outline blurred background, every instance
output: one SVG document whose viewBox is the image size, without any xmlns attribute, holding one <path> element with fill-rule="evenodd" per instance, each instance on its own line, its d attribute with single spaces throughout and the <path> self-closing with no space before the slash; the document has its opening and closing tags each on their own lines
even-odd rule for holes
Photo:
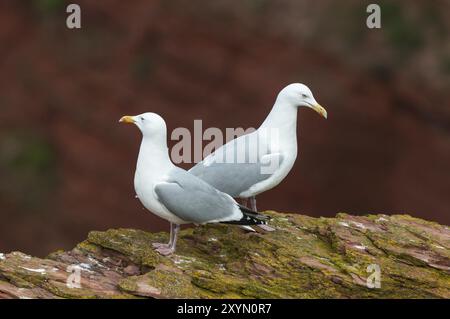
<svg viewBox="0 0 450 319">
<path fill-rule="evenodd" d="M 74 1 L 81 6 L 82 29 L 66 29 L 66 6 L 71 2 L 60 0 L 1 0 L 0 8 L 0 252 L 18 250 L 41 256 L 60 248 L 69 249 L 86 237 L 88 231 L 119 227 L 134 227 L 151 231 L 169 230 L 167 223 L 145 211 L 134 197 L 133 176 L 140 139 L 138 129 L 117 124 L 121 115 L 154 111 L 166 118 L 170 131 L 177 127 L 193 128 L 193 119 L 203 119 L 203 127 L 257 127 L 268 113 L 279 90 L 290 82 L 302 82 L 310 87 L 319 103 L 327 108 L 329 117 L 326 121 L 310 110 L 302 109 L 299 115 L 299 158 L 287 179 L 276 188 L 258 197 L 258 208 L 320 216 L 332 216 L 341 211 L 357 214 L 378 213 L 404 213 L 449 225 L 450 219 L 450 1 L 375 1 L 382 7 L 381 29 L 367 29 L 366 1 L 249 0 L 237 1 L 142 0 Z"/>
</svg>

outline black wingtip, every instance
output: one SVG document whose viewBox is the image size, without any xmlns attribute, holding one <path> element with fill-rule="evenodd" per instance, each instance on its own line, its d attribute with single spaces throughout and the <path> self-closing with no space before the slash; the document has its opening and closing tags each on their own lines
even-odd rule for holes
<svg viewBox="0 0 450 319">
<path fill-rule="evenodd" d="M 243 225 L 262 225 L 260 224 L 266 225 L 267 223 L 271 218 L 271 217 L 251 210 L 244 206 L 240 205 L 239 206 L 240 209 L 243 214 L 243 216 L 240 220 L 223 222 L 224 223 L 228 224 Z"/>
</svg>

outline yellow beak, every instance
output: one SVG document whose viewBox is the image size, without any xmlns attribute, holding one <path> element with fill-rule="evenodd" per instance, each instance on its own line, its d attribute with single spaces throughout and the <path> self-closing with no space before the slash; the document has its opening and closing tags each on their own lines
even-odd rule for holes
<svg viewBox="0 0 450 319">
<path fill-rule="evenodd" d="M 318 113 L 323 117 L 326 119 L 327 119 L 327 111 L 319 104 L 315 104 L 317 105 L 312 106 L 312 109 L 316 111 Z"/>
<path fill-rule="evenodd" d="M 122 123 L 127 123 L 134 124 L 135 122 L 133 118 L 133 116 L 124 116 L 118 121 Z"/>
</svg>

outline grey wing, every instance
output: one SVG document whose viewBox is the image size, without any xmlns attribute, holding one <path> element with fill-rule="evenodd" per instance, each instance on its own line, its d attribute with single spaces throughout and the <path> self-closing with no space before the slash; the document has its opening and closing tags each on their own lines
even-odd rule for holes
<svg viewBox="0 0 450 319">
<path fill-rule="evenodd" d="M 237 197 L 252 186 L 268 178 L 272 175 L 270 169 L 267 169 L 267 162 L 261 161 L 263 157 L 270 157 L 270 150 L 265 151 L 258 148 L 258 144 L 254 143 L 244 138 L 248 136 L 243 136 L 228 143 L 190 169 L 189 172 L 203 180 L 217 189 L 228 194 L 233 197 Z M 272 157 L 277 159 L 278 165 L 281 165 L 282 155 L 277 153 Z"/>
<path fill-rule="evenodd" d="M 159 201 L 171 212 L 181 219 L 186 221 L 200 224 L 208 222 L 225 221 L 233 220 L 242 218 L 242 214 L 239 209 L 237 203 L 227 195 L 218 191 L 200 179 L 185 171 L 177 168 L 170 173 L 167 182 L 156 184 L 155 189 Z"/>
<path fill-rule="evenodd" d="M 214 163 L 208 166 L 199 163 L 193 168 L 189 172 L 211 185 L 215 188 L 234 197 L 238 197 L 243 192 L 247 190 L 252 186 L 270 177 L 268 174 L 261 174 L 261 163 L 248 163 L 244 164 L 230 163 Z"/>
</svg>

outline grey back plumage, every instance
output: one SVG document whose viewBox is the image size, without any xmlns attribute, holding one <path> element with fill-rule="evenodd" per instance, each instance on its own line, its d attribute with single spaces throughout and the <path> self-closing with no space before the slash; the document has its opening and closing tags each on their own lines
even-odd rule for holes
<svg viewBox="0 0 450 319">
<path fill-rule="evenodd" d="M 217 189 L 228 194 L 233 197 L 238 197 L 242 192 L 246 191 L 252 186 L 269 178 L 272 175 L 264 172 L 264 166 L 268 167 L 266 162 L 264 165 L 261 161 L 263 156 L 270 155 L 271 150 L 267 148 L 265 144 L 259 142 L 256 132 L 254 132 L 231 141 L 220 148 L 190 169 L 189 172 L 203 180 Z M 281 154 L 277 154 L 280 166 L 283 158 Z"/>
<path fill-rule="evenodd" d="M 229 220 L 231 216 L 236 214 L 237 206 L 236 202 L 229 196 L 215 189 L 210 185 L 186 171 L 179 168 L 175 168 L 170 172 L 166 182 L 155 185 L 155 192 L 158 196 L 158 200 L 171 212 L 181 219 L 186 221 L 200 224 L 212 221 L 220 221 Z"/>
</svg>

